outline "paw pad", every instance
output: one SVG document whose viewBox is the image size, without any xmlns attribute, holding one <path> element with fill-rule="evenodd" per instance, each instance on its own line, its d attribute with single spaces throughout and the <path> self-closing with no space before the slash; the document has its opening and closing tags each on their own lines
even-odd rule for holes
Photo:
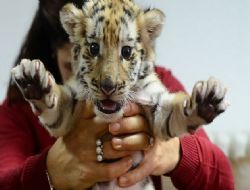
<svg viewBox="0 0 250 190">
<path fill-rule="evenodd" d="M 14 80 L 23 94 L 25 98 L 29 100 L 33 99 L 34 100 L 38 100 L 42 99 L 44 95 L 48 94 L 51 90 L 52 84 L 54 80 L 50 73 L 46 70 L 43 64 L 43 63 L 38 60 L 34 60 L 32 61 L 27 59 L 23 59 L 20 64 L 13 68 L 11 72 L 12 72 L 12 76 Z"/>
</svg>

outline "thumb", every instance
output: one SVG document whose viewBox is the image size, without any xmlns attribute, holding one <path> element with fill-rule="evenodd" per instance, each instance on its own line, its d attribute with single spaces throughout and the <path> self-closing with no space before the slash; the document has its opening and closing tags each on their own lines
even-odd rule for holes
<svg viewBox="0 0 250 190">
<path fill-rule="evenodd" d="M 85 119 L 89 119 L 94 117 L 95 115 L 94 110 L 94 106 L 92 102 L 86 100 L 85 102 L 84 100 L 83 107 L 81 114 L 81 118 L 82 117 Z"/>
</svg>

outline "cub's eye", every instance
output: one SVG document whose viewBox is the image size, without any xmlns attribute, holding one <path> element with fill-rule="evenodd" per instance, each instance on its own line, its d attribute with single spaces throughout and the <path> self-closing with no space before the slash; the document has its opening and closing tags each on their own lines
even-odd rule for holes
<svg viewBox="0 0 250 190">
<path fill-rule="evenodd" d="M 94 57 L 99 55 L 99 53 L 100 49 L 99 44 L 95 43 L 91 43 L 90 46 L 90 54 L 91 52 L 92 56 L 94 56 Z"/>
<path fill-rule="evenodd" d="M 129 46 L 123 46 L 121 52 L 121 54 L 123 58 L 128 60 L 131 56 L 132 50 L 133 49 Z"/>
</svg>

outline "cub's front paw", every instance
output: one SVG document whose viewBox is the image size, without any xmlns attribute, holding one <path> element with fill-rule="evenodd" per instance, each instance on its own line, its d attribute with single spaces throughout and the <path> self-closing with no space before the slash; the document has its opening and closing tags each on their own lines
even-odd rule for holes
<svg viewBox="0 0 250 190">
<path fill-rule="evenodd" d="M 33 103 L 38 101 L 46 105 L 46 107 L 52 107 L 54 102 L 53 97 L 51 94 L 52 87 L 55 83 L 55 81 L 53 77 L 45 68 L 43 64 L 40 60 L 36 60 L 22 59 L 20 64 L 15 67 L 11 70 L 12 76 L 12 77 L 21 91 L 25 99 Z"/>
<path fill-rule="evenodd" d="M 221 113 L 225 111 L 228 105 L 228 104 L 225 99 L 226 89 L 218 80 L 212 77 L 205 81 L 201 81 L 196 83 L 193 89 L 192 95 L 190 101 L 191 102 L 186 102 L 186 105 L 184 106 L 185 110 L 184 111 L 186 115 L 192 115 L 193 113 L 197 114 L 197 116 L 201 117 L 207 123 L 209 123 L 213 121 L 213 119 Z"/>
</svg>

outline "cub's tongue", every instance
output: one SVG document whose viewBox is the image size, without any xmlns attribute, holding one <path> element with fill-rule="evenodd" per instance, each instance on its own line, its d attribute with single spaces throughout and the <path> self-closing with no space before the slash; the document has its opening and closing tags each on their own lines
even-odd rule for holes
<svg viewBox="0 0 250 190">
<path fill-rule="evenodd" d="M 100 111 L 106 114 L 112 114 L 119 111 L 122 107 L 122 105 L 120 103 L 113 101 L 109 99 L 104 99 L 106 100 L 97 101 L 97 107 L 99 110 Z"/>
<path fill-rule="evenodd" d="M 103 110 L 111 111 L 115 111 L 117 107 L 117 103 L 111 100 L 102 100 L 101 102 L 100 100 L 100 105 Z"/>
</svg>

